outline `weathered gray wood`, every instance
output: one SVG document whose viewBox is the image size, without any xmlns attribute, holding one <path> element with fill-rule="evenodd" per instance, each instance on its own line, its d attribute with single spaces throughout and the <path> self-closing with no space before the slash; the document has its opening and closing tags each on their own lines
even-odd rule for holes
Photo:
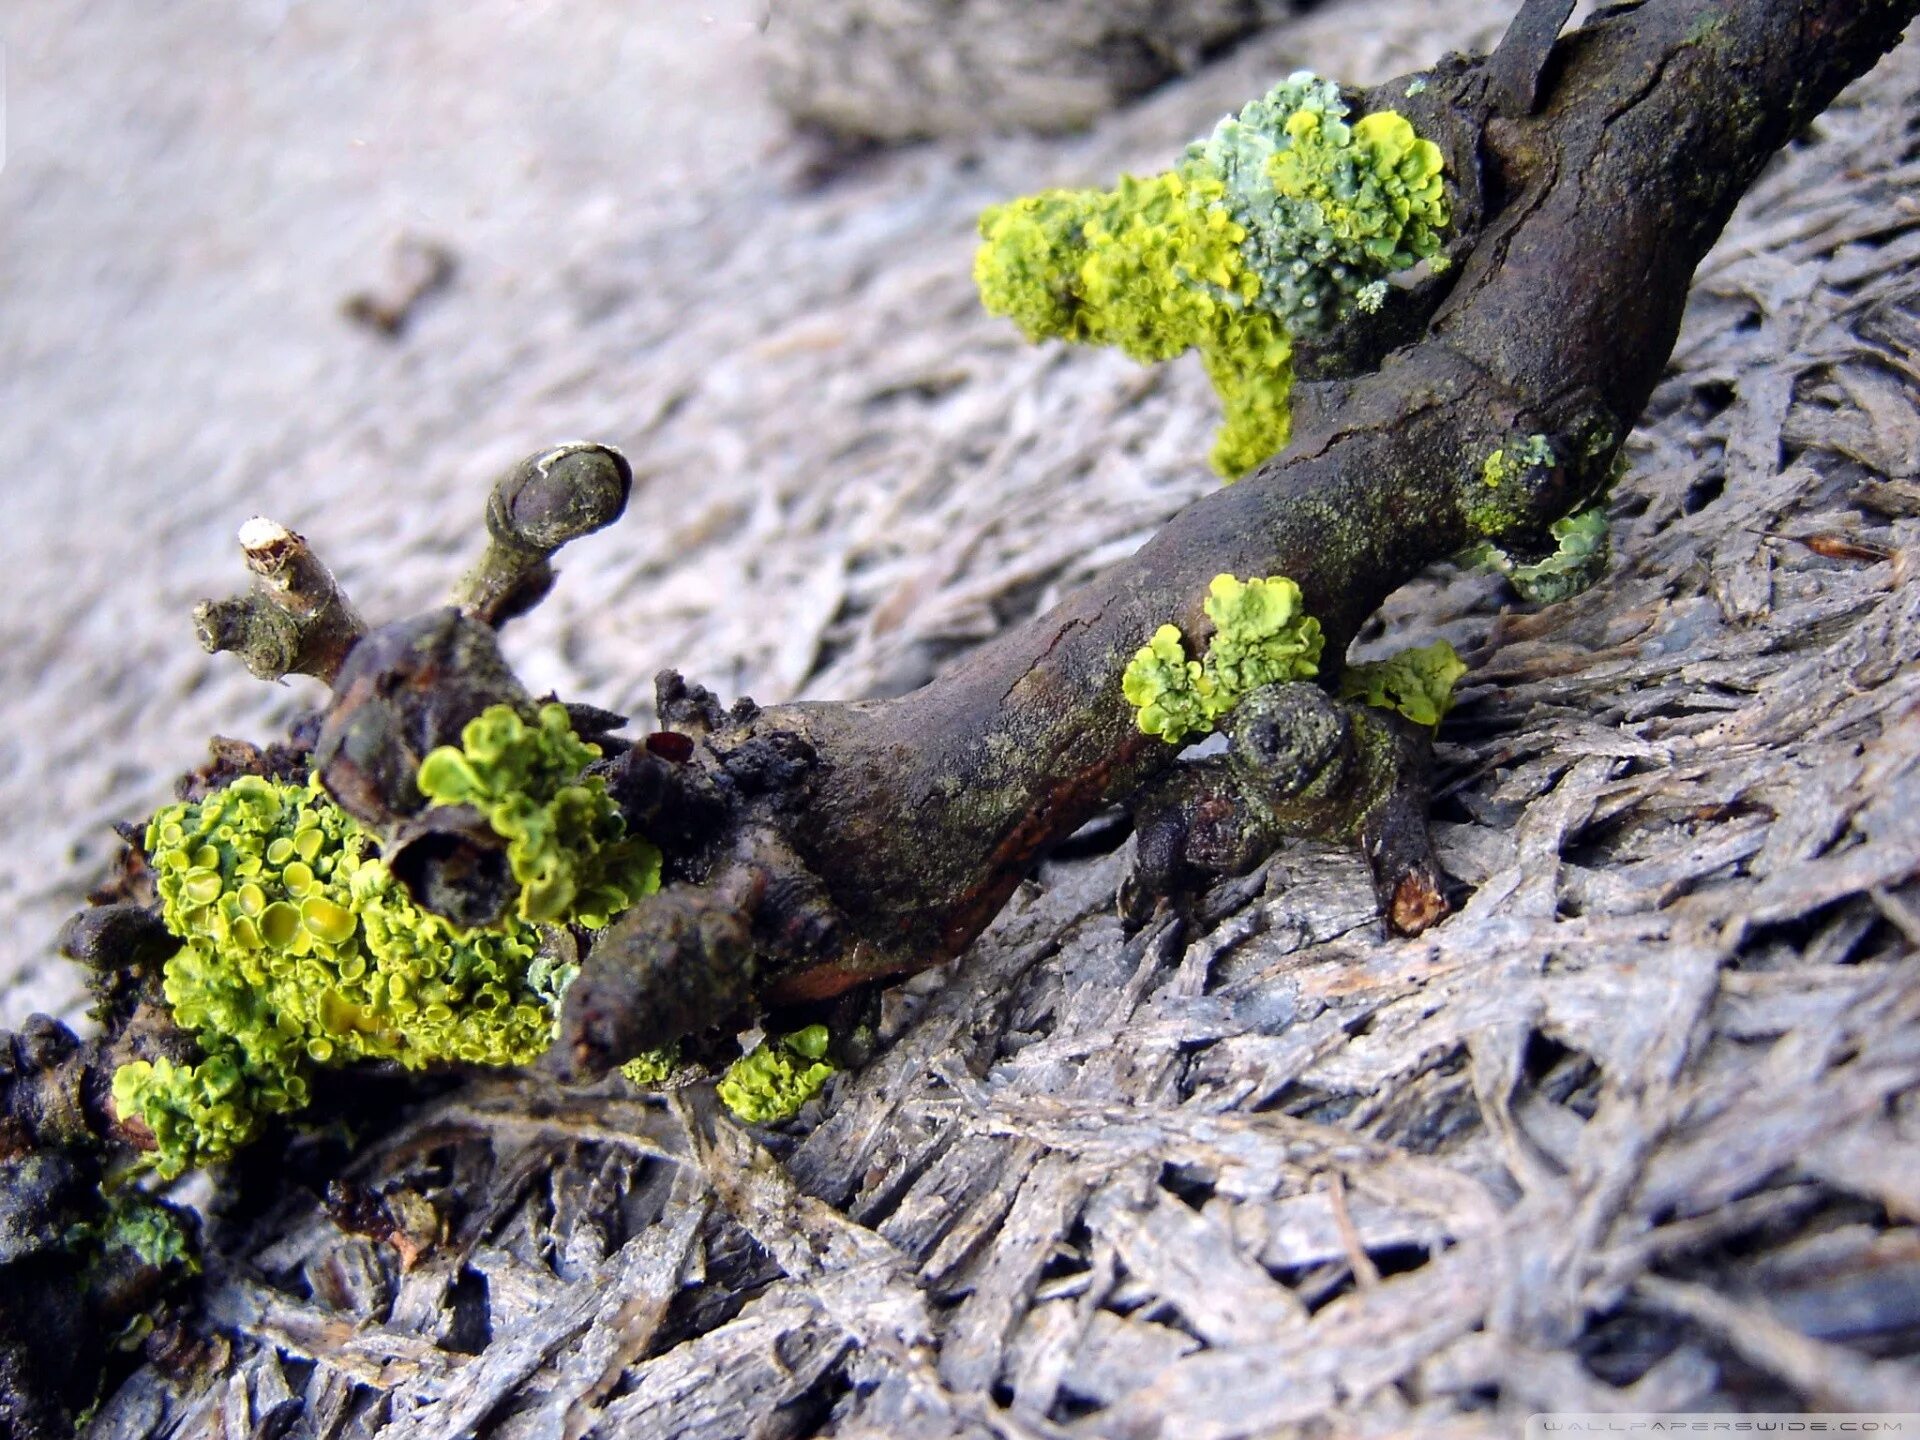
<svg viewBox="0 0 1920 1440">
<path fill-rule="evenodd" d="M 592 1094 L 531 1118 L 525 1090 L 495 1081 L 429 1104 L 362 1159 L 362 1179 L 419 1182 L 421 1156 L 448 1167 L 449 1242 L 402 1276 L 305 1201 L 225 1236 L 205 1315 L 222 1337 L 204 1370 L 140 1369 L 101 1414 L 103 1435 L 188 1435 L 302 1402 L 297 1434 L 713 1435 L 1284 1433 L 1302 1423 L 1439 1437 L 1511 1434 L 1535 1407 L 1738 1406 L 1758 1382 L 1791 1403 L 1898 1403 L 1914 1376 L 1872 1283 L 1911 1276 L 1920 1035 L 1920 533 L 1915 502 L 1920 287 L 1906 124 L 1920 106 L 1920 54 L 1910 44 L 1779 162 L 1704 268 L 1680 346 L 1615 501 L 1615 570 L 1604 589 L 1529 615 L 1487 577 L 1432 575 L 1388 602 L 1375 650 L 1447 635 L 1475 665 L 1440 739 L 1441 854 L 1473 892 L 1458 915 L 1418 942 L 1385 940 L 1357 862 L 1304 846 L 1129 945 L 1109 916 L 1114 857 L 1052 863 L 952 972 L 894 1003 L 887 1048 L 789 1136 L 688 1142 L 656 1103 Z M 532 342 L 517 384 L 553 392 L 555 424 L 593 410 L 578 374 L 607 374 L 664 474 L 695 476 L 614 551 L 582 555 L 526 641 L 561 655 L 568 687 L 617 702 L 615 661 L 683 659 L 767 698 L 895 690 L 1119 555 L 1198 490 L 1210 401 L 1188 368 L 1142 373 L 1099 355 L 1024 350 L 973 312 L 965 274 L 970 213 L 1000 193 L 1147 162 L 1295 59 L 1395 68 L 1435 50 L 1433 34 L 1363 28 L 1397 7 L 1332 4 L 1285 40 L 1112 118 L 1077 148 L 984 150 L 984 173 L 936 147 L 815 195 L 716 211 L 692 239 L 656 242 L 647 275 L 604 328 Z M 1875 1335 L 1813 1334 L 1840 1299 L 1890 1328 Z M 759 565 L 754 615 L 712 577 Z M 751 224 L 753 254 L 730 258 L 712 237 Z M 580 619 L 589 601 L 619 620 L 601 637 Z M 1826 536 L 1869 548 L 1849 558 L 1810 547 Z M 633 284 L 614 256 L 598 257 L 604 284 Z M 756 308 L 708 303 L 752 282 Z M 462 534 L 454 508 L 424 529 Z M 634 335 L 666 337 L 641 365 Z"/>
</svg>

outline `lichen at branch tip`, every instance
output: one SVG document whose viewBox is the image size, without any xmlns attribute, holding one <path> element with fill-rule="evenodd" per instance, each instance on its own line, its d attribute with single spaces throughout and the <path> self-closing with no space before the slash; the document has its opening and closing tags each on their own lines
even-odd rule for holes
<svg viewBox="0 0 1920 1440">
<path fill-rule="evenodd" d="M 1538 561 L 1522 562 L 1491 542 L 1481 542 L 1458 557 L 1464 562 L 1503 574 L 1525 601 L 1538 604 L 1554 604 L 1588 590 L 1604 576 L 1610 557 L 1610 532 L 1606 506 L 1601 503 L 1552 523 L 1548 533 L 1556 542 L 1555 552 Z"/>
<path fill-rule="evenodd" d="M 1324 639 L 1318 620 L 1305 613 L 1300 588 L 1283 576 L 1243 581 L 1224 573 L 1212 580 L 1203 608 L 1216 630 L 1200 660 L 1189 658 L 1182 633 L 1173 625 L 1162 625 L 1128 665 L 1122 677 L 1123 696 L 1135 707 L 1139 729 L 1175 744 L 1206 734 L 1250 691 L 1264 685 L 1316 676 Z"/>
<path fill-rule="evenodd" d="M 1192 145 L 1174 169 L 1146 178 L 1123 176 L 1114 189 L 1051 190 L 987 209 L 974 274 L 986 309 L 1012 319 L 1028 338 L 1111 345 L 1140 362 L 1158 362 L 1197 349 L 1223 405 L 1224 419 L 1210 458 L 1221 475 L 1236 479 L 1284 447 L 1289 436 L 1294 337 L 1319 334 L 1357 309 L 1377 308 L 1389 294 L 1377 281 L 1434 253 L 1448 221 L 1440 151 L 1394 111 L 1374 112 L 1351 123 L 1338 86 L 1300 71 Z"/>
<path fill-rule="evenodd" d="M 1416 724 L 1437 726 L 1451 707 L 1454 686 L 1468 668 L 1448 642 L 1441 640 L 1427 646 L 1404 650 L 1383 661 L 1349 665 L 1342 674 L 1338 695 L 1343 700 L 1360 700 L 1373 707 L 1395 710 Z"/>
<path fill-rule="evenodd" d="M 267 1117 L 305 1107 L 314 1068 L 382 1058 L 414 1069 L 441 1062 L 501 1066 L 529 1063 L 548 1047 L 572 965 L 556 962 L 530 912 L 552 922 L 597 923 L 658 887 L 658 853 L 641 839 L 623 836 L 621 818 L 599 779 L 580 780 L 576 768 L 598 752 L 556 732 L 566 710 L 554 704 L 531 727 L 490 710 L 466 728 L 461 751 L 443 751 L 423 790 L 476 802 L 509 845 L 515 870 L 535 899 L 491 928 L 466 930 L 420 908 L 382 862 L 374 840 L 318 787 L 244 777 L 202 799 L 163 807 L 150 823 L 144 841 L 168 928 L 184 942 L 163 968 L 163 990 L 176 1022 L 196 1037 L 204 1057 L 186 1065 L 165 1058 L 124 1064 L 113 1077 L 115 1112 L 144 1122 L 156 1142 L 151 1162 L 163 1178 L 228 1155 L 255 1137 Z"/>
<path fill-rule="evenodd" d="M 719 1098 L 738 1119 L 751 1124 L 770 1124 L 789 1119 L 822 1089 L 836 1068 L 825 1060 L 830 1038 L 826 1026 L 815 1024 L 787 1035 L 778 1041 L 765 1041 L 729 1066 L 716 1088 Z"/>
</svg>

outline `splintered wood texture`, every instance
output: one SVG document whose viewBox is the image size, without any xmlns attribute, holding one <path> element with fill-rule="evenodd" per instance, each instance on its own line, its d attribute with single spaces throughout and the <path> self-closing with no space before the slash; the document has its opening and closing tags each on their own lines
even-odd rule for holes
<svg viewBox="0 0 1920 1440">
<path fill-rule="evenodd" d="M 220 1240 L 208 1310 L 231 1360 L 181 1377 L 140 1369 L 106 1405 L 95 1434 L 356 1436 L 1024 1436 L 1513 1435 L 1539 1409 L 1910 1408 L 1920 1391 L 1913 1298 L 1920 1280 L 1920 417 L 1920 156 L 1920 50 L 1908 44 L 1771 170 L 1703 270 L 1684 334 L 1614 501 L 1615 569 L 1602 589 L 1529 614 L 1494 579 L 1446 571 L 1397 595 L 1367 651 L 1450 637 L 1473 666 L 1439 739 L 1439 853 L 1468 890 L 1459 913 L 1415 942 L 1386 939 L 1357 858 L 1302 847 L 1128 938 L 1111 915 L 1118 856 L 1050 863 L 960 962 L 889 997 L 884 1051 L 783 1133 L 759 1138 L 622 1094 L 558 1098 L 498 1080 L 435 1101 L 359 1151 L 358 1180 L 410 1188 L 444 1211 L 448 1236 L 405 1271 L 392 1247 L 345 1237 L 302 1192 Z M 781 690 L 833 694 L 901 685 L 1128 547 L 1193 488 L 1211 405 L 1187 368 L 1141 373 L 1077 352 L 1020 350 L 972 317 L 954 236 L 875 265 L 871 305 L 908 307 L 895 346 L 864 350 L 842 398 L 872 426 L 838 457 L 840 485 L 796 500 L 792 521 L 820 542 L 787 609 L 756 601 L 703 622 Z M 751 552 L 762 521 L 723 498 L 663 517 L 653 544 Z M 916 230 L 916 179 L 847 199 L 846 224 Z M 800 353 L 872 322 L 829 301 L 773 346 Z M 823 416 L 766 409 L 724 443 L 767 453 Z"/>
</svg>

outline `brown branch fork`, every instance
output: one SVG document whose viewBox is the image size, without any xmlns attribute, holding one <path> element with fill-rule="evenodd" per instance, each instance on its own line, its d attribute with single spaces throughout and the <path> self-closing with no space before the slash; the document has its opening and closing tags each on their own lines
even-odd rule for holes
<svg viewBox="0 0 1920 1440">
<path fill-rule="evenodd" d="M 1195 643 L 1208 633 L 1200 603 L 1215 573 L 1291 576 L 1327 633 L 1326 682 L 1366 617 L 1420 569 L 1481 539 L 1523 544 L 1602 488 L 1616 452 L 1672 352 L 1693 271 L 1768 158 L 1897 41 L 1918 0 L 1655 0 L 1610 9 L 1565 38 L 1566 0 L 1531 0 L 1492 57 L 1444 61 L 1410 97 L 1406 77 L 1372 92 L 1365 109 L 1396 108 L 1443 148 L 1457 193 L 1458 263 L 1427 289 L 1421 326 L 1364 373 L 1299 384 L 1292 446 L 1254 475 L 1191 504 L 1134 556 L 1048 613 L 982 647 L 951 673 L 898 700 L 721 709 L 705 693 L 663 676 L 661 723 L 695 740 L 685 762 L 642 747 L 618 765 L 618 787 L 640 822 L 694 818 L 686 877 L 615 925 L 595 947 L 567 1000 L 559 1063 L 583 1074 L 730 1016 L 744 1004 L 821 1001 L 866 979 L 914 971 L 951 959 L 991 920 L 1037 857 L 1104 807 L 1133 798 L 1177 763 L 1177 749 L 1137 730 L 1119 682 L 1131 654 L 1169 618 Z M 1414 929 L 1436 911 L 1395 912 L 1393 889 L 1427 859 L 1422 815 L 1420 842 L 1369 843 L 1391 916 Z M 1554 458 L 1487 484 L 1483 457 L 1519 435 L 1548 436 Z M 1354 365 L 1352 349 L 1322 370 Z"/>
</svg>

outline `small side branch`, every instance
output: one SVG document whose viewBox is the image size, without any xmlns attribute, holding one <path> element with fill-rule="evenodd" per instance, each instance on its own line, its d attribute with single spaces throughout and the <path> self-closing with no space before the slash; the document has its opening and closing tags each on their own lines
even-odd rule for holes
<svg viewBox="0 0 1920 1440">
<path fill-rule="evenodd" d="M 330 572 L 312 551 L 304 537 L 265 517 L 255 517 L 242 526 L 238 536 L 245 564 L 255 577 L 252 589 L 243 597 L 203 601 L 193 611 L 198 637 L 207 653 L 235 652 L 254 676 L 276 681 L 290 674 L 305 674 L 331 684 L 351 648 L 366 631 Z"/>
<path fill-rule="evenodd" d="M 531 609 L 550 591 L 555 579 L 551 558 L 565 544 L 612 524 L 623 514 L 632 489 L 632 469 L 620 451 L 598 443 L 573 442 L 528 456 L 500 476 L 490 493 L 485 514 L 490 544 L 481 559 L 454 590 L 454 603 L 468 616 L 495 628 Z"/>
</svg>

